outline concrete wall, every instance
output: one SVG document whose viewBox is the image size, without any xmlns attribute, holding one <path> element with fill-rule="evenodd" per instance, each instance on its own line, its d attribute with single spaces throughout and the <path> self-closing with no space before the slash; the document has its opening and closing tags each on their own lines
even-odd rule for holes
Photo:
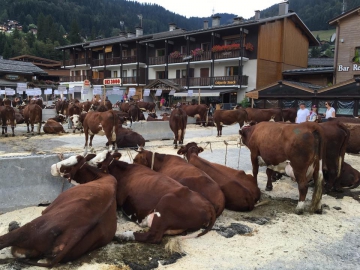
<svg viewBox="0 0 360 270">
<path fill-rule="evenodd" d="M 42 121 L 46 121 L 45 122 L 50 118 L 52 118 L 56 116 L 56 112 L 55 109 L 43 109 L 42 112 Z"/>
<path fill-rule="evenodd" d="M 158 140 L 173 139 L 174 135 L 170 128 L 169 123 L 169 121 L 150 122 L 142 121 L 140 122 L 133 122 L 131 129 L 136 132 L 143 136 L 145 140 Z"/>
<path fill-rule="evenodd" d="M 55 155 L 42 155 L 40 156 L 8 157 L 4 158 L 0 158 L 0 170 L 1 174 L 0 179 L 0 211 L 2 212 L 32 206 L 36 206 L 42 203 L 50 203 L 64 190 L 68 189 L 72 186 L 66 179 L 59 177 L 53 177 L 50 173 L 50 168 L 52 164 L 59 162 L 59 158 Z"/>
</svg>

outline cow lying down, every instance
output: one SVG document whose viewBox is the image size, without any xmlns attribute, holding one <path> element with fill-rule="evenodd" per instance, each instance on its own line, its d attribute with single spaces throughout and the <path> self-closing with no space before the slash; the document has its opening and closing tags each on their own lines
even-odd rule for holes
<svg viewBox="0 0 360 270">
<path fill-rule="evenodd" d="M 134 164 L 130 164 L 120 161 L 121 153 L 110 154 L 106 149 L 88 162 L 94 166 L 101 167 L 101 171 L 107 171 L 117 179 L 117 191 L 116 198 L 117 204 L 122 210 L 132 221 L 137 222 L 139 226 L 151 228 L 146 232 L 125 232 L 116 236 L 118 241 L 131 240 L 152 243 L 160 243 L 164 234 L 176 235 L 188 230 L 197 230 L 205 226 L 205 230 L 196 236 L 205 235 L 212 227 L 215 221 L 216 217 L 215 211 L 213 207 L 207 200 L 197 193 L 190 190 L 169 177 L 151 170 L 141 165 Z M 81 184 L 98 179 L 99 169 L 88 165 L 83 157 L 73 157 L 53 165 L 51 171 L 53 175 L 63 175 L 76 181 Z M 61 166 L 66 163 L 70 166 Z"/>
<path fill-rule="evenodd" d="M 53 134 L 66 133 L 62 125 L 58 122 L 54 120 L 50 119 L 48 119 L 44 125 L 43 128 L 44 133 L 49 134 Z"/>
<path fill-rule="evenodd" d="M 118 128 L 118 133 L 116 136 L 116 143 L 119 149 L 120 148 L 125 148 L 130 147 L 128 148 L 133 148 L 141 146 L 145 146 L 145 139 L 139 134 L 129 129 L 125 128 L 123 128 L 120 124 Z M 107 142 L 105 146 L 109 146 Z"/>
<path fill-rule="evenodd" d="M 252 211 L 256 203 L 260 198 L 260 190 L 254 177 L 249 174 L 245 174 L 245 172 L 240 170 L 236 170 L 222 165 L 210 162 L 198 156 L 199 153 L 203 152 L 204 148 L 197 146 L 197 143 L 192 142 L 180 148 L 178 152 L 179 155 L 184 155 L 190 164 L 207 173 L 220 187 L 225 197 L 225 208 L 235 211 Z"/>
<path fill-rule="evenodd" d="M 98 172 L 97 180 L 83 185 L 76 186 L 62 193 L 43 211 L 41 216 L 19 228 L 17 228 L 0 237 L 0 250 L 11 245 L 11 251 L 14 257 L 21 259 L 25 263 L 40 266 L 51 267 L 60 262 L 64 263 L 70 261 L 74 260 L 87 253 L 97 248 L 107 245 L 113 238 L 115 234 L 117 224 L 116 219 L 116 179 L 112 176 Z M 71 157 L 60 164 L 67 165 L 74 161 L 78 162 L 77 157 Z M 37 263 L 37 260 L 43 258 L 47 259 L 48 263 Z M 60 167 L 54 167 L 54 173 L 58 175 Z"/>
</svg>

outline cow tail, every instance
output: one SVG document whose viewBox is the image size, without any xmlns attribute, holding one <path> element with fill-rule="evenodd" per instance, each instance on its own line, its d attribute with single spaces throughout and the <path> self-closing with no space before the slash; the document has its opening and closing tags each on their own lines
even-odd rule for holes
<svg viewBox="0 0 360 270">
<path fill-rule="evenodd" d="M 346 136 L 343 142 L 342 143 L 340 150 L 340 153 L 338 163 L 339 161 L 338 165 L 337 178 L 339 178 L 341 173 L 343 162 L 344 162 L 343 157 L 344 157 L 350 136 L 350 132 L 343 123 L 342 123 L 338 121 L 338 125 L 340 129 L 344 131 L 346 134 Z"/>
<path fill-rule="evenodd" d="M 315 153 L 316 157 L 314 161 L 315 163 L 315 168 L 313 176 L 314 176 L 314 187 L 312 200 L 311 207 L 311 212 L 316 212 L 320 210 L 321 208 L 321 203 L 323 184 L 323 163 L 326 156 L 325 143 L 324 139 L 321 134 L 318 130 L 313 131 L 313 133 L 315 140 Z M 326 165 L 324 162 L 324 167 L 325 169 Z"/>
<path fill-rule="evenodd" d="M 210 110 L 208 107 L 206 115 L 206 127 L 208 124 L 208 120 L 209 110 Z"/>
<path fill-rule="evenodd" d="M 209 207 L 211 214 L 211 218 L 208 224 L 204 230 L 196 236 L 198 237 L 202 236 L 209 232 L 212 228 L 216 220 L 216 212 L 214 207 L 212 206 L 210 207 Z"/>
</svg>

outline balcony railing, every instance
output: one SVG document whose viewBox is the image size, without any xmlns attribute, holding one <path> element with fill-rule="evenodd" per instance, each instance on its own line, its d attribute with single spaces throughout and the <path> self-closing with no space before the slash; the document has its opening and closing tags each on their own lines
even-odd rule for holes
<svg viewBox="0 0 360 270">
<path fill-rule="evenodd" d="M 65 60 L 65 66 L 72 66 L 76 64 L 77 65 L 79 65 L 90 64 L 91 60 L 89 59 L 86 60 L 86 58 L 80 58 L 78 59 L 73 60 L 75 59 L 73 59 Z"/>
<path fill-rule="evenodd" d="M 96 59 L 92 60 L 92 66 L 103 66 L 104 64 L 104 59 Z"/>
<path fill-rule="evenodd" d="M 137 61 L 137 56 L 126 56 L 128 57 L 124 57 L 122 58 L 122 62 L 123 64 L 136 63 Z"/>
<path fill-rule="evenodd" d="M 112 58 L 107 58 L 106 61 L 106 65 L 117 65 L 121 63 L 121 57 L 114 57 Z"/>
<path fill-rule="evenodd" d="M 59 81 L 62 82 L 77 82 L 86 80 L 90 78 L 89 76 L 85 75 L 80 75 L 76 76 L 67 76 L 59 77 Z"/>
<path fill-rule="evenodd" d="M 214 54 L 214 58 L 215 60 L 220 59 L 234 58 L 241 57 L 241 56 L 246 57 L 247 54 L 245 50 L 243 56 L 241 50 L 232 50 L 234 51 L 230 51 L 216 52 Z"/>
<path fill-rule="evenodd" d="M 68 59 L 70 60 L 65 60 L 65 66 L 71 66 L 75 65 L 75 63 L 74 59 Z"/>
<path fill-rule="evenodd" d="M 202 61 L 211 60 L 211 51 L 204 51 L 201 55 L 193 56 L 190 60 L 191 62 L 196 61 Z"/>
<path fill-rule="evenodd" d="M 189 86 L 211 86 L 209 85 L 219 86 L 242 85 L 248 85 L 248 76 L 243 76 L 239 78 L 238 76 L 217 76 L 215 77 L 193 77 L 189 78 Z M 187 86 L 187 79 L 185 78 L 177 78 L 173 79 L 169 79 L 182 87 Z"/>
<path fill-rule="evenodd" d="M 135 76 L 131 77 L 123 77 L 122 80 L 122 84 L 137 84 L 137 77 Z"/>
<path fill-rule="evenodd" d="M 165 56 L 160 56 L 156 57 L 149 57 L 149 65 L 158 65 L 165 64 L 166 60 L 165 62 Z"/>
</svg>

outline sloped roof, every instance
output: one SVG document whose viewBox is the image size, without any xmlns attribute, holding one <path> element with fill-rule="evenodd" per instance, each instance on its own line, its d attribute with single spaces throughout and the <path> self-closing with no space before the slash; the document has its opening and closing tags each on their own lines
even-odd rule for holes
<svg viewBox="0 0 360 270">
<path fill-rule="evenodd" d="M 164 79 L 157 79 L 155 80 L 143 88 L 146 88 L 144 89 L 149 88 L 147 89 L 155 88 L 159 86 L 163 86 L 164 85 L 177 91 L 183 90 L 182 89 L 182 87 L 178 84 L 174 83 L 172 80 Z"/>
<path fill-rule="evenodd" d="M 360 6 L 358 6 L 354 8 L 338 16 L 337 16 L 329 21 L 328 23 L 331 25 L 333 25 L 337 23 L 337 21 L 338 21 L 348 16 L 357 12 L 360 12 Z"/>
<path fill-rule="evenodd" d="M 47 73 L 32 63 L 28 62 L 19 61 L 9 60 L 0 59 L 0 72 L 7 73 L 12 73 L 27 74 L 38 75 L 36 74 L 43 75 L 47 75 Z"/>
<path fill-rule="evenodd" d="M 283 71 L 283 75 L 288 75 L 307 74 L 324 73 L 333 73 L 334 71 L 334 67 L 322 67 L 318 68 L 313 68 L 297 69 L 287 70 Z"/>
</svg>

